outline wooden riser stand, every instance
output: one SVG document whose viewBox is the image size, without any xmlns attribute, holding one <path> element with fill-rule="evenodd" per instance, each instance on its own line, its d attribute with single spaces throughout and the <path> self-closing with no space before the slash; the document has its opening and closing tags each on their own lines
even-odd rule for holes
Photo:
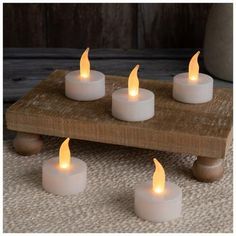
<svg viewBox="0 0 236 236">
<path fill-rule="evenodd" d="M 7 110 L 6 117 L 7 125 L 8 129 L 18 131 L 18 133 L 13 143 L 17 152 L 24 155 L 29 155 L 39 152 L 43 144 L 39 134 L 72 138 L 114 144 L 143 148 L 182 153 L 187 153 L 198 156 L 193 167 L 193 174 L 198 180 L 209 182 L 219 179 L 223 176 L 223 160 L 231 142 L 232 138 L 233 106 L 232 89 L 227 89 L 219 88 L 214 90 L 214 97 L 212 101 L 204 104 L 194 105 L 180 103 L 172 99 L 172 84 L 166 82 L 146 80 L 140 80 L 140 87 L 148 89 L 154 92 L 155 96 L 155 115 L 152 119 L 142 122 L 126 122 L 115 119 L 111 114 L 111 93 L 118 88 L 127 87 L 127 78 L 112 76 L 106 76 L 106 97 L 92 102 L 79 102 L 68 99 L 64 94 L 64 77 L 67 72 L 59 70 L 52 73 L 47 79 L 43 81 L 25 96 L 14 104 Z"/>
</svg>

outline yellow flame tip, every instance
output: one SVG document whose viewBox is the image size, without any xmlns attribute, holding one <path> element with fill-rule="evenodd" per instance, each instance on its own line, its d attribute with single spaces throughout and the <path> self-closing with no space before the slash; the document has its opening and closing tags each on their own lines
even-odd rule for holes
<svg viewBox="0 0 236 236">
<path fill-rule="evenodd" d="M 189 72 L 188 73 L 189 80 L 195 81 L 198 80 L 199 70 L 198 57 L 200 53 L 200 51 L 197 51 L 192 57 L 190 60 L 188 68 Z"/>
<path fill-rule="evenodd" d="M 137 73 L 139 68 L 139 64 L 137 64 L 133 69 L 130 74 L 128 80 L 128 92 L 130 96 L 134 97 L 138 95 L 139 91 L 139 81 Z"/>
<path fill-rule="evenodd" d="M 59 152 L 59 164 L 60 168 L 68 168 L 70 165 L 71 157 L 70 153 L 69 144 L 70 138 L 66 138 L 68 139 L 65 139 L 63 143 L 61 144 Z"/>
<path fill-rule="evenodd" d="M 165 187 L 165 173 L 164 169 L 158 160 L 154 158 L 153 160 L 155 165 L 155 171 L 153 175 L 153 191 L 157 193 L 160 193 L 164 191 Z"/>
<path fill-rule="evenodd" d="M 88 56 L 89 50 L 89 46 L 83 53 L 80 60 L 80 76 L 85 79 L 87 79 L 90 75 L 90 62 Z"/>
</svg>

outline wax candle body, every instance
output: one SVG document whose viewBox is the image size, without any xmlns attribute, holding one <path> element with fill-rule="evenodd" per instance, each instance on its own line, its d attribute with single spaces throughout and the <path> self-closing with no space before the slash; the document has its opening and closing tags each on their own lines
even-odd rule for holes
<svg viewBox="0 0 236 236">
<path fill-rule="evenodd" d="M 136 97 L 132 97 L 128 95 L 128 91 L 127 87 L 122 89 L 116 90 L 112 95 L 112 115 L 118 119 L 126 121 L 142 121 L 147 120 L 153 117 L 155 112 L 155 97 L 153 93 L 154 92 L 148 91 L 150 90 L 139 88 L 139 93 Z"/>
<path fill-rule="evenodd" d="M 135 213 L 142 219 L 154 222 L 160 222 L 172 220 L 180 216 L 181 215 L 182 201 L 182 192 L 180 188 L 175 184 L 170 182 L 166 182 L 165 190 L 161 193 L 155 193 L 152 188 L 152 182 L 147 182 L 137 186 L 135 189 Z"/>
<path fill-rule="evenodd" d="M 82 78 L 80 75 L 80 70 L 76 70 L 76 71 L 69 72 L 65 77 L 65 94 L 68 98 L 79 101 L 90 101 L 99 99 L 105 96 L 105 76 L 103 73 L 96 71 L 92 70 L 91 69 L 89 78 Z"/>
<path fill-rule="evenodd" d="M 43 169 L 42 178 L 43 188 L 47 191 L 54 194 L 59 195 L 70 195 L 79 193 L 84 191 L 86 187 L 87 181 L 87 166 L 85 162 L 79 159 L 75 158 L 71 158 L 71 165 L 67 168 L 61 168 L 59 167 L 58 158 L 52 158 L 43 162 Z"/>
<path fill-rule="evenodd" d="M 196 104 L 208 102 L 208 101 L 212 100 L 213 96 L 213 79 L 209 76 L 205 74 L 199 73 L 198 80 L 192 80 L 188 79 L 188 73 L 183 73 L 179 74 L 174 77 L 173 86 L 173 98 L 178 101 L 185 103 Z"/>
</svg>

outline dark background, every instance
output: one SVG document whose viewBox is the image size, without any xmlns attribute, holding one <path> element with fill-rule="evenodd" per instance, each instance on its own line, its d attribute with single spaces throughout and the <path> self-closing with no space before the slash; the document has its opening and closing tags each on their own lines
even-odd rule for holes
<svg viewBox="0 0 236 236">
<path fill-rule="evenodd" d="M 4 47 L 51 47 L 74 48 L 84 48 L 88 46 L 92 48 L 175 48 L 199 48 L 203 47 L 203 43 L 205 26 L 209 10 L 212 4 L 193 4 L 189 3 L 185 4 L 163 4 L 159 3 L 155 4 L 82 4 L 19 4 L 5 3 L 3 9 L 4 23 Z"/>
</svg>

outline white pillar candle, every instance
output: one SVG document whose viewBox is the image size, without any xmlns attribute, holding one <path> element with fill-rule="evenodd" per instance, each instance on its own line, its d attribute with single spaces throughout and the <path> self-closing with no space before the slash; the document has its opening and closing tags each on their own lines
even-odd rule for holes
<svg viewBox="0 0 236 236">
<path fill-rule="evenodd" d="M 184 103 L 197 104 L 208 102 L 213 98 L 213 78 L 205 74 L 199 73 L 199 68 L 197 60 L 198 56 L 200 52 L 197 52 L 192 58 L 190 61 L 189 66 L 189 72 L 187 73 L 182 73 L 175 76 L 174 75 L 173 86 L 173 98 L 176 100 Z"/>
<path fill-rule="evenodd" d="M 112 115 L 116 118 L 125 121 L 142 121 L 147 120 L 153 117 L 155 113 L 155 98 L 154 93 L 146 89 L 139 88 L 139 83 L 137 75 L 138 70 L 139 66 L 138 64 L 131 72 L 129 77 L 128 88 L 118 89 L 112 93 Z"/>
<path fill-rule="evenodd" d="M 166 188 L 164 193 L 158 194 L 152 191 L 152 186 L 151 182 L 147 182 L 138 186 L 135 190 L 135 211 L 138 216 L 143 219 L 154 222 L 159 222 L 168 221 L 177 218 L 181 215 L 181 211 L 182 193 L 180 188 L 175 184 L 170 182 L 166 182 Z"/>
<path fill-rule="evenodd" d="M 185 103 L 195 104 L 204 103 L 212 100 L 213 96 L 213 79 L 209 76 L 205 74 L 199 73 L 199 76 L 198 81 L 192 81 L 188 79 L 188 73 L 183 73 L 179 74 L 174 77 L 173 88 L 173 96 L 175 100 Z"/>
<path fill-rule="evenodd" d="M 163 168 L 159 162 L 154 158 L 156 169 L 153 176 L 153 182 L 149 182 L 138 185 L 135 189 L 135 213 L 141 218 L 153 222 L 160 222 L 172 220 L 177 218 L 181 216 L 182 202 L 182 191 L 176 184 L 169 182 L 165 182 L 165 173 Z"/>
<path fill-rule="evenodd" d="M 50 159 L 43 162 L 42 184 L 44 189 L 49 192 L 58 195 L 70 195 L 77 194 L 84 191 L 86 187 L 87 181 L 87 166 L 85 162 L 81 160 L 76 158 L 70 157 L 70 151 L 68 146 L 69 138 L 62 143 L 60 150 L 59 159 L 55 157 Z"/>
<path fill-rule="evenodd" d="M 90 70 L 90 63 L 88 57 L 88 53 L 89 49 L 86 49 L 82 56 L 81 55 L 80 66 L 80 70 L 73 71 L 68 73 L 65 77 L 65 94 L 68 98 L 79 101 L 90 101 L 99 99 L 105 96 L 105 75 L 102 73 L 98 71 L 92 70 Z"/>
<path fill-rule="evenodd" d="M 69 73 L 65 76 L 65 93 L 68 98 L 79 101 L 90 101 L 99 99 L 105 96 L 105 75 L 102 73 L 97 71 L 91 70 L 89 79 L 83 80 L 85 79 L 81 79 L 80 72 L 80 70 L 76 70 Z"/>
</svg>

